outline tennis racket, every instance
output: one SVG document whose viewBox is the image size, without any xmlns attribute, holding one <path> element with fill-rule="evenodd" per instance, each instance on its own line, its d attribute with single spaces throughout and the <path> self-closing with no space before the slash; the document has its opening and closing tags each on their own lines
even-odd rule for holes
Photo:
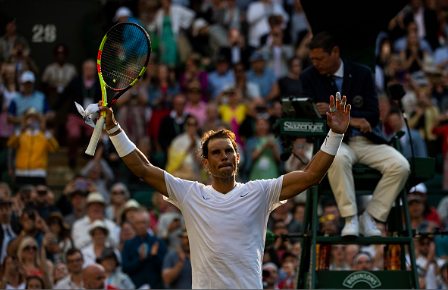
<svg viewBox="0 0 448 290">
<path fill-rule="evenodd" d="M 99 48 L 97 60 L 97 68 L 102 94 L 102 105 L 109 107 L 115 103 L 117 99 L 138 82 L 146 70 L 151 51 L 151 45 L 149 36 L 143 28 L 135 23 L 123 22 L 115 25 L 110 29 L 103 38 Z M 85 153 L 93 157 L 104 125 L 106 113 L 102 112 L 100 117 L 97 121 L 95 128 Z M 108 103 L 107 90 L 117 93 Z"/>
</svg>

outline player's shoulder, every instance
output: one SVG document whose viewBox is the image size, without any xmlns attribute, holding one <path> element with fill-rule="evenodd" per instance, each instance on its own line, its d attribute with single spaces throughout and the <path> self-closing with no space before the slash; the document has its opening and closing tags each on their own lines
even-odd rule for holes
<svg viewBox="0 0 448 290">
<path fill-rule="evenodd" d="M 243 184 L 244 187 L 249 188 L 257 188 L 265 190 L 271 186 L 279 182 L 281 182 L 282 176 L 278 177 L 280 178 L 266 179 L 262 179 L 252 180 L 247 182 Z"/>
</svg>

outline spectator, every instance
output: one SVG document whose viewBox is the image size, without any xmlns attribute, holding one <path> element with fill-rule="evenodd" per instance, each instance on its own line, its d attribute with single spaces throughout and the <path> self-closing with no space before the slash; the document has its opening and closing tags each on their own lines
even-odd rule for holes
<svg viewBox="0 0 448 290">
<path fill-rule="evenodd" d="M 87 195 L 85 191 L 80 189 L 78 189 L 68 194 L 69 198 L 73 211 L 71 214 L 64 216 L 64 220 L 71 228 L 77 220 L 81 219 L 85 216 L 86 212 L 86 195 Z"/>
<path fill-rule="evenodd" d="M 391 128 L 395 136 L 396 132 L 401 131 L 405 134 L 399 139 L 401 147 L 401 152 L 405 158 L 409 158 L 413 156 L 411 151 L 410 140 L 406 126 L 401 114 L 398 112 L 392 111 L 387 117 L 387 121 Z M 428 157 L 428 153 L 426 147 L 426 145 L 419 132 L 415 129 L 411 129 L 410 131 L 413 144 L 414 152 L 414 157 Z"/>
<path fill-rule="evenodd" d="M 250 4 L 247 11 L 247 21 L 249 25 L 249 44 L 257 49 L 260 45 L 260 38 L 264 35 L 269 32 L 269 28 L 268 19 L 270 15 L 274 15 L 279 17 L 283 25 L 284 25 L 288 22 L 289 18 L 287 14 L 284 10 L 282 6 L 276 2 L 272 1 L 264 0 L 259 1 L 255 1 Z"/>
<path fill-rule="evenodd" d="M 157 237 L 163 239 L 167 244 L 168 248 L 168 252 L 173 252 L 177 250 L 181 243 L 180 235 L 185 222 L 178 208 L 173 205 L 169 204 L 165 212 L 160 214 L 157 226 Z"/>
<path fill-rule="evenodd" d="M 161 0 L 161 7 L 157 12 L 154 19 L 154 23 L 157 30 L 161 45 L 160 49 L 161 51 L 161 62 L 170 66 L 175 66 L 178 62 L 178 51 L 181 52 L 184 48 L 179 45 L 179 38 L 183 38 L 182 29 L 188 29 L 194 20 L 195 14 L 193 11 L 180 5 L 172 4 L 170 0 Z"/>
<path fill-rule="evenodd" d="M 141 26 L 143 26 L 143 25 L 139 20 L 138 18 L 132 15 L 132 13 L 128 7 L 122 6 L 117 9 L 113 19 L 114 22 L 122 23 L 123 22 L 128 22 L 135 23 Z"/>
<path fill-rule="evenodd" d="M 438 213 L 436 208 L 427 204 L 427 189 L 424 183 L 420 183 L 413 187 L 409 190 L 409 194 L 411 194 L 418 195 L 422 201 L 424 205 L 425 209 L 424 210 L 424 219 L 430 222 L 433 222 L 437 224 L 437 226 L 441 228 L 442 226 L 441 220 Z"/>
<path fill-rule="evenodd" d="M 300 0 L 294 0 L 293 9 L 292 13 L 290 15 L 290 20 L 289 24 L 290 28 L 289 31 L 291 38 L 292 44 L 295 46 L 299 44 L 308 32 L 310 30 L 308 22 Z"/>
<path fill-rule="evenodd" d="M 9 58 L 13 51 L 14 44 L 18 41 L 24 44 L 24 48 L 27 54 L 31 52 L 28 44 L 26 38 L 18 34 L 17 33 L 17 18 L 10 18 L 6 20 L 5 30 L 5 34 L 0 39 L 0 62 L 3 62 L 4 60 Z"/>
<path fill-rule="evenodd" d="M 223 91 L 220 95 L 217 100 L 219 105 L 219 113 L 221 117 L 222 122 L 227 124 L 231 127 L 231 131 L 236 133 L 236 142 L 241 144 L 242 142 L 238 133 L 239 127 L 245 119 L 247 111 L 246 105 L 243 102 L 243 97 L 241 92 L 238 88 L 230 87 Z"/>
<path fill-rule="evenodd" d="M 404 69 L 408 70 L 411 74 L 417 72 L 422 71 L 424 58 L 428 56 L 428 53 L 422 50 L 417 34 L 418 33 L 412 32 L 408 32 L 406 49 L 400 52 L 400 56 L 402 60 Z"/>
<path fill-rule="evenodd" d="M 251 102 L 252 100 L 261 96 L 260 88 L 259 88 L 258 84 L 248 81 L 247 76 L 245 71 L 245 67 L 243 63 L 236 63 L 234 66 L 234 73 L 233 71 L 235 81 L 227 84 L 223 87 L 223 92 L 231 88 L 236 88 L 240 90 L 242 94 L 243 100 L 246 101 Z M 248 57 L 247 61 L 250 59 Z"/>
<path fill-rule="evenodd" d="M 355 245 L 354 244 L 350 245 L 346 245 L 345 252 L 346 262 L 349 266 L 351 271 L 355 269 L 354 261 L 355 257 L 359 254 L 360 250 L 360 249 L 359 245 Z"/>
<path fill-rule="evenodd" d="M 54 152 L 58 149 L 59 144 L 49 131 L 45 130 L 44 120 L 38 111 L 34 108 L 30 107 L 23 113 L 22 122 L 22 127 L 21 131 L 17 131 L 8 141 L 8 146 L 12 148 L 17 148 L 16 159 L 15 182 L 20 185 L 31 184 L 35 185 L 42 184 L 46 184 L 48 157 L 48 152 Z"/>
<path fill-rule="evenodd" d="M 203 55 L 212 57 L 213 62 L 216 55 L 218 55 L 219 49 L 223 46 L 228 45 L 226 35 L 226 31 L 221 24 L 217 22 L 212 19 L 206 20 L 202 18 L 198 18 L 193 22 L 191 30 L 193 38 L 189 38 L 192 40 L 191 43 L 193 50 Z M 224 2 L 214 2 L 219 5 Z"/>
<path fill-rule="evenodd" d="M 98 264 L 91 264 L 84 268 L 83 273 L 83 284 L 85 289 L 105 289 L 105 283 L 106 275 L 104 267 Z"/>
<path fill-rule="evenodd" d="M 8 197 L 0 197 L 0 225 L 1 223 L 0 232 L 0 264 L 3 264 L 7 255 L 7 248 L 10 241 L 16 238 L 16 236 L 20 233 L 19 229 L 19 225 L 17 221 L 12 219 L 12 203 Z"/>
<path fill-rule="evenodd" d="M 26 274 L 22 267 L 20 262 L 16 259 L 10 257 L 6 257 L 6 258 L 2 264 L 1 270 L 1 274 L 2 279 L 1 280 L 0 289 L 25 289 L 26 284 L 25 279 L 26 281 Z"/>
<path fill-rule="evenodd" d="M 61 262 L 61 263 L 56 264 L 55 268 L 54 266 L 53 279 L 53 285 L 55 285 L 60 281 L 68 276 L 69 276 L 68 268 L 66 264 Z M 55 288 L 58 289 L 63 289 L 61 288 Z"/>
<path fill-rule="evenodd" d="M 171 68 L 170 70 L 167 65 L 159 64 L 157 71 L 157 75 L 152 78 L 148 88 L 148 100 L 149 106 L 155 110 L 159 110 L 163 111 L 172 109 L 172 100 L 176 94 L 180 93 L 180 89 L 179 84 L 176 79 L 172 77 L 173 73 Z"/>
<path fill-rule="evenodd" d="M 186 98 L 183 94 L 179 94 L 174 97 L 173 102 L 173 109 L 169 115 L 162 119 L 160 126 L 163 130 L 159 130 L 159 135 L 158 137 L 161 148 L 166 152 L 174 138 L 180 134 L 184 132 L 184 125 L 186 121 L 188 114 L 185 110 L 186 102 Z"/>
<path fill-rule="evenodd" d="M 362 252 L 355 256 L 353 264 L 354 264 L 355 271 L 367 271 L 378 270 L 373 268 L 373 263 L 372 259 L 368 253 Z"/>
<path fill-rule="evenodd" d="M 295 56 L 288 60 L 289 68 L 289 74 L 279 79 L 278 83 L 280 92 L 280 97 L 288 97 L 292 96 L 296 97 L 300 97 L 300 84 L 299 77 L 302 70 L 302 63 L 301 59 Z"/>
<path fill-rule="evenodd" d="M 292 210 L 293 216 L 293 220 L 299 223 L 302 223 L 304 218 L 305 210 L 305 203 L 301 202 L 297 203 L 293 206 L 293 212 Z"/>
<path fill-rule="evenodd" d="M 70 228 L 63 220 L 62 215 L 58 212 L 51 212 L 46 220 L 46 224 L 48 225 L 50 232 L 45 235 L 49 236 L 51 240 L 49 247 L 49 251 L 52 255 L 54 264 L 62 263 L 66 263 L 66 254 L 68 250 L 74 247 L 73 241 L 70 236 Z"/>
<path fill-rule="evenodd" d="M 82 254 L 80 250 L 75 248 L 72 248 L 67 251 L 66 255 L 66 259 L 69 272 L 69 275 L 62 279 L 55 285 L 54 289 L 83 289 L 83 262 L 84 262 Z"/>
<path fill-rule="evenodd" d="M 165 284 L 171 289 L 192 289 L 192 271 L 190 259 L 190 249 L 188 235 L 186 227 L 184 226 L 179 234 L 180 240 L 180 245 L 176 251 L 171 252 L 166 255 L 163 262 L 162 271 L 162 278 Z"/>
<path fill-rule="evenodd" d="M 120 215 L 120 225 L 124 222 L 133 222 L 133 219 L 135 214 L 140 207 L 140 205 L 137 201 L 133 199 L 129 199 L 124 206 L 124 207 Z"/>
<path fill-rule="evenodd" d="M 54 108 L 57 112 L 66 102 L 70 102 L 70 110 L 66 122 L 69 167 L 70 166 L 73 170 L 76 166 L 78 145 L 83 141 L 81 133 L 84 131 L 85 135 L 90 136 L 93 132 L 93 128 L 86 124 L 82 117 L 79 114 L 72 102 L 76 102 L 85 108 L 90 104 L 98 102 L 102 98 L 101 88 L 97 77 L 96 62 L 90 59 L 83 61 L 81 74 L 73 79 L 67 86 L 64 91 L 63 96 L 59 99 Z"/>
<path fill-rule="evenodd" d="M 332 257 L 332 261 L 330 265 L 330 271 L 346 271 L 351 270 L 351 266 L 347 263 L 345 245 L 332 245 L 332 249 L 331 253 Z"/>
<path fill-rule="evenodd" d="M 440 271 L 439 267 L 442 267 L 445 261 L 437 258 L 436 255 L 436 249 L 434 241 L 432 237 L 426 236 L 421 236 L 415 246 L 417 251 L 415 263 L 419 268 L 423 269 L 423 273 L 425 273 L 425 277 L 426 285 L 427 289 L 439 289 L 440 285 Z M 408 255 L 406 259 L 409 259 Z"/>
<path fill-rule="evenodd" d="M 443 171 L 443 183 L 442 187 L 444 190 L 448 190 L 448 125 L 448 115 L 447 111 L 446 111 L 441 114 L 440 114 L 436 124 L 435 125 L 432 129 L 432 133 L 436 135 L 441 139 L 443 140 L 442 144 L 443 164 L 444 162 Z M 439 209 L 439 214 L 442 215 L 442 213 Z M 448 212 L 447 214 L 444 214 L 444 216 L 448 216 Z M 448 211 L 446 210 L 442 210 L 446 212 Z M 444 219 L 443 217 L 440 218 Z"/>
<path fill-rule="evenodd" d="M 35 75 L 30 71 L 25 71 L 20 77 L 20 82 L 23 87 L 23 91 L 19 95 L 12 99 L 8 112 L 8 122 L 15 124 L 15 128 L 18 129 L 20 124 L 22 123 L 22 118 L 26 110 L 32 107 L 36 110 L 39 114 L 44 115 L 44 120 L 49 120 L 53 118 L 54 113 L 50 111 L 48 103 L 44 94 L 34 89 L 35 81 Z"/>
<path fill-rule="evenodd" d="M 61 96 L 65 88 L 76 75 L 77 74 L 75 66 L 71 63 L 67 63 L 68 47 L 65 45 L 59 44 L 54 49 L 54 55 L 56 62 L 49 64 L 45 69 L 42 78 L 42 85 L 45 89 L 44 90 L 50 105 L 50 107 L 53 107 Z"/>
<path fill-rule="evenodd" d="M 109 183 L 114 180 L 114 175 L 112 170 L 105 160 L 97 153 L 93 160 L 90 160 L 83 168 L 80 172 L 81 175 L 89 179 L 95 186 L 97 191 L 102 195 L 107 205 L 110 201 L 110 197 L 108 187 Z"/>
<path fill-rule="evenodd" d="M 122 253 L 122 268 L 124 273 L 128 274 L 137 288 L 141 287 L 142 285 L 147 284 L 152 288 L 162 288 L 161 269 L 163 259 L 166 253 L 166 246 L 163 241 L 155 237 L 150 236 L 147 231 L 149 224 L 148 212 L 141 210 L 134 215 L 134 224 L 137 234 L 135 238 L 125 242 Z"/>
<path fill-rule="evenodd" d="M 278 277 L 278 268 L 274 263 L 270 262 L 268 263 L 267 263 L 262 266 L 263 276 L 263 289 L 278 289 L 277 281 Z"/>
<path fill-rule="evenodd" d="M 119 289 L 135 289 L 135 286 L 131 280 L 128 275 L 124 274 L 121 270 L 120 265 L 120 258 L 119 254 L 116 249 L 109 247 L 104 249 L 100 257 L 96 260 L 98 264 L 102 265 L 104 267 L 106 276 L 106 289 L 108 285 Z"/>
<path fill-rule="evenodd" d="M 278 142 L 270 132 L 270 124 L 268 119 L 260 117 L 256 121 L 256 136 L 248 139 L 245 146 L 246 166 L 246 171 L 250 180 L 274 178 L 279 175 L 279 171 L 280 151 Z"/>
<path fill-rule="evenodd" d="M 406 31 L 407 29 L 407 31 L 406 35 L 396 40 L 393 45 L 393 49 L 396 53 L 400 53 L 402 51 L 406 51 L 408 43 L 408 38 L 410 34 L 414 34 L 418 35 L 418 32 L 419 28 L 416 22 L 412 21 L 407 24 Z M 428 42 L 428 41 L 423 38 L 417 36 L 419 45 L 421 47 L 422 51 L 426 52 L 429 56 L 433 53 L 431 46 Z"/>
<path fill-rule="evenodd" d="M 30 208 L 36 211 L 41 218 L 45 220 L 49 217 L 50 213 L 55 212 L 59 212 L 59 210 L 56 206 L 48 204 L 47 198 L 48 194 L 52 192 L 51 191 L 47 186 L 40 184 L 35 187 L 35 191 L 37 192 L 37 195 L 35 199 L 31 202 L 26 205 L 26 208 Z"/>
<path fill-rule="evenodd" d="M 185 112 L 192 116 L 196 118 L 198 122 L 198 126 L 200 127 L 204 124 L 206 116 L 206 108 L 207 106 L 205 102 L 201 101 L 201 95 L 202 91 L 199 83 L 197 82 L 191 82 L 188 88 L 187 95 L 188 101 L 185 107 Z"/>
<path fill-rule="evenodd" d="M 339 230 L 339 225 L 337 220 L 336 220 L 335 216 L 330 214 L 331 215 L 323 215 L 319 220 L 319 228 L 321 233 L 326 236 L 335 236 L 338 234 Z"/>
<path fill-rule="evenodd" d="M 185 60 L 185 72 L 181 75 L 180 80 L 180 87 L 182 92 L 186 92 L 190 83 L 195 82 L 199 82 L 202 90 L 202 101 L 206 102 L 209 99 L 207 94 L 208 90 L 208 76 L 207 72 L 200 69 L 201 59 L 200 55 L 196 54 L 192 54 Z"/>
<path fill-rule="evenodd" d="M 84 268 L 89 265 L 96 263 L 96 259 L 100 257 L 103 251 L 106 247 L 106 239 L 109 234 L 109 231 L 103 221 L 99 220 L 95 220 L 91 226 L 89 231 L 89 235 L 90 235 L 93 242 L 81 249 L 82 254 L 84 261 Z"/>
<path fill-rule="evenodd" d="M 289 67 L 288 62 L 294 55 L 294 50 L 292 46 L 284 44 L 284 33 L 281 25 L 274 25 L 272 27 L 266 43 L 260 50 L 264 54 L 266 54 L 266 66 L 269 70 L 273 71 L 276 78 L 278 79 L 283 77 L 287 75 L 289 71 Z"/>
<path fill-rule="evenodd" d="M 258 52 L 256 52 L 250 57 L 252 69 L 247 73 L 247 78 L 249 82 L 253 82 L 259 86 L 262 98 L 267 102 L 268 102 L 278 97 L 279 89 L 276 77 L 272 71 L 266 68 L 266 56 Z"/>
<path fill-rule="evenodd" d="M 196 118 L 192 116 L 188 116 L 185 121 L 185 132 L 177 136 L 170 145 L 168 152 L 168 156 L 166 168 L 166 171 L 177 177 L 189 180 L 194 180 L 198 181 L 201 180 L 201 169 L 199 156 L 195 153 L 200 147 L 201 142 L 197 132 L 198 132 L 198 122 Z"/>
<path fill-rule="evenodd" d="M 26 284 L 25 289 L 50 289 L 52 288 L 45 287 L 45 284 L 43 280 L 40 276 L 36 276 L 32 275 L 34 276 L 28 276 L 26 279 Z"/>
<path fill-rule="evenodd" d="M 81 219 L 77 220 L 73 225 L 72 230 L 72 235 L 74 242 L 76 248 L 81 249 L 92 243 L 92 238 L 89 234 L 91 227 L 97 219 L 98 220 L 103 221 L 108 231 L 107 241 L 111 247 L 117 245 L 117 240 L 116 227 L 113 221 L 104 218 L 104 213 L 105 203 L 104 199 L 100 193 L 96 192 L 91 192 L 87 197 L 87 215 Z"/>
<path fill-rule="evenodd" d="M 297 260 L 299 259 L 289 252 L 286 252 L 283 256 L 283 262 L 278 274 L 280 283 L 279 281 L 278 285 L 278 289 L 294 289 L 294 279 L 296 275 L 297 264 Z M 280 277 L 284 277 L 283 279 Z"/>
<path fill-rule="evenodd" d="M 123 183 L 115 183 L 111 188 L 110 193 L 111 199 L 111 203 L 106 208 L 105 213 L 105 217 L 110 220 L 114 221 L 117 225 L 121 225 L 120 213 L 121 213 L 125 205 L 126 201 L 130 198 L 130 194 L 127 186 Z"/>
<path fill-rule="evenodd" d="M 49 278 L 49 274 L 48 269 L 51 262 L 46 260 L 45 249 L 47 245 L 48 240 L 46 239 L 42 242 L 42 246 L 40 250 L 40 257 L 39 254 L 39 248 L 37 242 L 33 238 L 29 237 L 25 237 L 21 242 L 17 254 L 17 258 L 22 264 L 27 276 L 37 276 L 43 279 L 46 285 L 45 289 L 52 289 L 52 284 Z"/>
<path fill-rule="evenodd" d="M 209 103 L 206 105 L 205 120 L 203 126 L 199 129 L 203 132 L 207 132 L 211 130 L 212 130 L 216 131 L 221 122 L 219 116 L 218 107 L 216 103 Z"/>
<path fill-rule="evenodd" d="M 441 289 L 448 289 L 448 262 L 446 262 L 442 267 L 440 270 L 441 274 L 442 281 L 441 282 Z"/>
<path fill-rule="evenodd" d="M 8 139 L 13 135 L 13 125 L 8 123 L 7 119 L 8 115 L 8 111 L 12 100 L 19 95 L 18 88 L 14 66 L 11 64 L 2 63 L 0 70 L 0 98 L 2 105 L 0 115 L 0 150 L 6 148 L 6 144 Z"/>
<path fill-rule="evenodd" d="M 209 81 L 209 86 L 210 96 L 212 99 L 216 99 L 222 91 L 225 85 L 229 83 L 235 83 L 235 78 L 233 74 L 229 69 L 229 64 L 224 56 L 218 56 L 216 63 L 215 71 L 211 72 L 208 77 Z"/>
<path fill-rule="evenodd" d="M 405 16 L 403 21 L 407 24 L 412 20 L 417 23 L 418 31 L 418 37 L 426 39 L 431 46 L 434 51 L 439 45 L 438 36 L 438 27 L 439 29 L 438 19 L 435 10 L 429 9 L 424 8 L 422 0 L 411 0 L 410 3 L 410 10 Z"/>
<path fill-rule="evenodd" d="M 348 144 L 343 142 L 328 173 L 328 178 L 341 214 L 345 219 L 345 225 L 341 233 L 342 236 L 352 235 L 357 237 L 360 233 L 366 236 L 381 236 L 381 232 L 377 228 L 374 218 L 380 221 L 385 222 L 396 197 L 402 189 L 410 172 L 409 162 L 395 149 L 387 145 L 381 129 L 378 125 L 379 119 L 378 99 L 373 82 L 371 71 L 365 66 L 340 58 L 339 49 L 336 40 L 326 31 L 313 36 L 310 46 L 310 56 L 313 61 L 313 65 L 302 72 L 300 76 L 302 97 L 313 99 L 321 115 L 325 116 L 329 112 L 328 95 L 338 92 L 347 96 L 347 103 L 352 105 L 350 124 L 344 138 Z M 380 170 L 383 176 L 374 191 L 372 198 L 361 216 L 358 224 L 357 209 L 352 171 L 352 167 L 357 162 Z"/>
<path fill-rule="evenodd" d="M 125 242 L 132 239 L 136 236 L 136 233 L 134 228 L 131 222 L 127 221 L 126 221 L 122 223 L 120 233 L 120 237 L 119 244 L 117 248 L 121 254 Z"/>
<path fill-rule="evenodd" d="M 420 232 L 432 231 L 436 227 L 436 223 L 426 220 L 424 216 L 424 212 L 425 206 L 420 196 L 413 194 L 408 195 L 409 212 L 411 224 L 411 229 L 416 229 Z"/>
<path fill-rule="evenodd" d="M 409 127 L 414 129 L 418 129 L 422 137 L 425 141 L 429 156 L 432 157 L 436 156 L 437 148 L 437 136 L 432 133 L 433 128 L 437 123 L 440 115 L 438 107 L 432 104 L 432 100 L 431 93 L 429 87 L 422 87 L 417 90 L 417 103 L 415 109 L 415 111 L 411 113 L 411 117 L 409 120 Z"/>
<path fill-rule="evenodd" d="M 275 220 L 273 224 L 273 229 L 272 231 L 274 235 L 278 237 L 272 246 L 276 253 L 280 264 L 283 262 L 282 259 L 284 254 L 289 250 L 291 246 L 290 239 L 282 236 L 285 235 L 289 234 L 288 228 L 286 222 L 280 219 L 279 220 Z"/>
<path fill-rule="evenodd" d="M 228 46 L 221 47 L 218 53 L 219 56 L 223 56 L 232 67 L 240 63 L 243 65 L 243 71 L 248 70 L 250 65 L 249 61 L 250 57 L 253 53 L 255 49 L 254 47 L 245 44 L 244 38 L 241 34 L 239 29 L 235 27 L 230 28 L 227 34 L 228 42 Z"/>
</svg>

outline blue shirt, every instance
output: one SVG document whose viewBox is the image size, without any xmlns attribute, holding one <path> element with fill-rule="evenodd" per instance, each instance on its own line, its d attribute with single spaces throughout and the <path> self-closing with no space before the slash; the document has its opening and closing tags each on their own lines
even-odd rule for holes
<svg viewBox="0 0 448 290">
<path fill-rule="evenodd" d="M 252 70 L 248 71 L 247 76 L 248 81 L 255 83 L 260 87 L 261 95 L 264 99 L 271 92 L 272 86 L 273 84 L 277 82 L 277 78 L 276 78 L 274 73 L 271 70 L 265 69 L 262 75 L 260 76 L 256 75 L 254 71 Z"/>
<path fill-rule="evenodd" d="M 45 95 L 41 92 L 36 90 L 29 96 L 24 96 L 21 92 L 15 97 L 11 100 L 10 106 L 8 110 L 8 114 L 10 114 L 18 118 L 21 118 L 23 114 L 28 108 L 33 107 L 41 114 L 43 115 L 50 111 L 50 108 L 47 101 Z"/>
<path fill-rule="evenodd" d="M 182 268 L 177 277 L 167 288 L 174 289 L 192 289 L 192 272 L 191 263 L 189 258 L 185 258 L 185 261 Z M 162 270 L 169 269 L 173 268 L 177 263 L 179 259 L 178 256 L 177 251 L 167 254 L 164 260 Z"/>
<path fill-rule="evenodd" d="M 437 48 L 434 55 L 434 64 L 437 65 L 438 65 L 448 59 L 448 46 L 444 46 L 444 47 Z M 443 69 L 447 69 L 448 68 L 448 64 L 443 67 Z"/>
<path fill-rule="evenodd" d="M 221 75 L 216 71 L 211 72 L 208 76 L 209 86 L 209 88 L 208 88 L 212 98 L 215 99 L 221 92 L 226 84 L 235 82 L 235 79 L 233 73 L 229 70 L 223 75 Z"/>
<path fill-rule="evenodd" d="M 157 288 L 163 288 L 163 283 L 161 275 L 162 262 L 167 252 L 167 248 L 165 242 L 159 238 L 148 235 L 144 237 L 137 236 L 134 238 L 125 242 L 122 252 L 122 272 L 127 273 L 134 283 L 136 288 L 138 288 L 144 284 L 149 284 L 152 289 Z M 145 260 L 140 260 L 139 256 L 140 246 L 142 244 L 146 244 L 147 250 L 147 256 Z M 152 256 L 150 253 L 151 249 L 155 242 L 159 242 L 159 248 L 156 256 Z"/>
</svg>

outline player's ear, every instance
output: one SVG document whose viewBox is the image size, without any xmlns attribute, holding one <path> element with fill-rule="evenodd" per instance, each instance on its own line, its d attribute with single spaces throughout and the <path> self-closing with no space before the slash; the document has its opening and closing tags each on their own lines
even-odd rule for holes
<svg viewBox="0 0 448 290">
<path fill-rule="evenodd" d="M 207 159 L 203 157 L 202 160 L 202 162 L 204 166 L 208 171 L 209 169 L 209 164 L 208 159 Z"/>
</svg>

